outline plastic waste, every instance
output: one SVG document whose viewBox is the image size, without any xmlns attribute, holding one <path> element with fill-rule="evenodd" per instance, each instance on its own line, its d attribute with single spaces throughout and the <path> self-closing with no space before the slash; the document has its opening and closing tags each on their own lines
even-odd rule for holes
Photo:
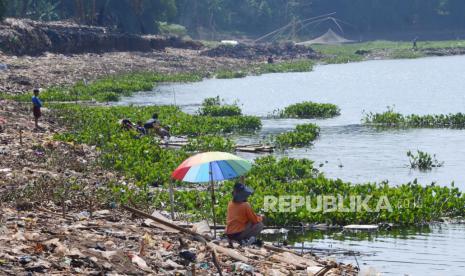
<svg viewBox="0 0 465 276">
<path fill-rule="evenodd" d="M 254 271 L 254 267 L 250 265 L 240 262 L 235 262 L 237 263 L 233 263 L 233 271 L 240 272 L 248 272 L 252 273 Z"/>
<path fill-rule="evenodd" d="M 188 251 L 183 251 L 179 253 L 180 257 L 191 262 L 194 262 L 195 261 L 197 257 L 195 253 Z"/>
</svg>

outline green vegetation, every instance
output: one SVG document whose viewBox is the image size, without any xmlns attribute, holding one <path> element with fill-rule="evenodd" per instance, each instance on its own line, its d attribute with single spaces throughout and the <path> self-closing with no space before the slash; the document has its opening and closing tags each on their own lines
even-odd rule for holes
<svg viewBox="0 0 465 276">
<path fill-rule="evenodd" d="M 54 105 L 56 116 L 63 124 L 71 126 L 70 132 L 58 134 L 54 138 L 66 141 L 96 145 L 102 152 L 102 163 L 107 167 L 121 171 L 136 180 L 138 187 L 144 187 L 153 183 L 168 183 L 171 172 L 189 155 L 183 150 L 162 149 L 157 139 L 150 135 L 139 137 L 136 132 L 121 130 L 118 121 L 123 118 L 128 118 L 132 121 L 145 121 L 154 113 L 158 113 L 160 121 L 165 125 L 171 125 L 171 135 L 204 135 L 217 134 L 241 131 L 254 131 L 260 127 L 260 119 L 253 117 L 242 116 L 224 117 L 196 116 L 187 114 L 180 111 L 177 107 L 169 106 L 134 107 L 84 107 L 68 105 Z M 231 141 L 220 137 L 205 136 L 192 139 L 185 149 L 189 151 L 208 150 L 215 150 L 232 151 L 233 145 Z"/>
<path fill-rule="evenodd" d="M 160 34 L 170 36 L 176 36 L 183 37 L 187 36 L 187 31 L 186 27 L 183 26 L 178 24 L 170 24 L 166 22 L 158 22 L 158 29 L 160 33 Z"/>
<path fill-rule="evenodd" d="M 327 103 L 316 103 L 308 101 L 300 103 L 294 104 L 287 107 L 283 110 L 278 112 L 280 117 L 285 118 L 328 118 L 340 115 L 340 111 L 339 107 L 333 104 Z"/>
<path fill-rule="evenodd" d="M 198 0 L 194 2 L 187 0 L 142 1 L 124 0 L 115 1 L 109 0 L 81 0 L 69 1 L 47 0 L 3 0 L 6 4 L 7 16 L 49 20 L 73 19 L 82 24 L 91 25 L 100 25 L 118 29 L 125 32 L 147 34 L 160 33 L 160 26 L 154 22 L 166 22 L 185 26 L 192 35 L 214 39 L 226 33 L 230 37 L 263 35 L 288 24 L 287 32 L 278 33 L 273 37 L 284 40 L 290 38 L 292 34 L 303 39 L 317 35 L 331 26 L 343 28 L 346 35 L 355 38 L 364 37 L 366 33 L 374 34 L 401 33 L 409 34 L 442 33 L 449 31 L 451 36 L 463 26 L 465 3 L 459 0 L 396 0 L 384 1 L 360 0 L 349 3 L 338 0 L 297 0 L 293 1 L 257 0 L 238 1 L 232 0 L 215 1 L 207 0 Z M 335 12 L 339 24 L 317 21 L 313 24 L 303 20 L 328 13 Z M 294 21 L 295 25 L 289 24 Z"/>
<path fill-rule="evenodd" d="M 407 156 L 409 157 L 410 167 L 413 169 L 426 170 L 430 170 L 435 167 L 441 167 L 445 163 L 437 161 L 435 153 L 432 157 L 429 153 L 418 150 L 417 149 L 417 154 L 413 153 L 410 151 L 407 152 Z"/>
<path fill-rule="evenodd" d="M 259 117 L 247 116 L 214 117 L 210 116 L 189 115 L 183 112 L 177 107 L 171 106 L 162 106 L 140 107 L 127 106 L 109 107 L 86 107 L 66 105 L 52 105 L 53 108 L 58 108 L 60 117 L 67 124 L 72 124 L 75 131 L 79 131 L 79 135 L 74 137 L 73 141 L 81 143 L 99 144 L 104 132 L 106 137 L 110 137 L 115 132 L 119 133 L 119 127 L 118 122 L 120 119 L 127 118 L 134 122 L 139 121 L 144 121 L 151 117 L 153 113 L 157 113 L 162 124 L 170 126 L 170 131 L 172 135 L 185 135 L 194 136 L 210 134 L 223 134 L 235 132 L 248 132 L 257 130 L 262 126 Z M 77 117 L 77 121 L 73 122 Z"/>
<path fill-rule="evenodd" d="M 106 77 L 87 84 L 83 82 L 79 82 L 72 86 L 68 87 L 53 87 L 41 92 L 40 96 L 45 102 L 50 101 L 60 101 L 95 100 L 100 102 L 113 101 L 118 101 L 121 96 L 129 96 L 138 91 L 148 91 L 153 89 L 156 83 L 167 82 L 192 82 L 202 80 L 202 75 L 198 73 L 165 74 L 153 72 L 140 72 Z M 31 95 L 22 94 L 13 96 L 9 95 L 3 95 L 4 97 L 20 101 L 30 101 Z"/>
<path fill-rule="evenodd" d="M 277 62 L 270 64 L 266 63 L 252 69 L 253 73 L 257 75 L 269 73 L 277 73 L 300 72 L 307 72 L 312 71 L 313 67 L 313 61 L 306 59 L 301 59 L 303 60 L 289 61 Z"/>
<path fill-rule="evenodd" d="M 280 148 L 297 147 L 302 147 L 310 145 L 312 141 L 313 141 L 318 137 L 320 129 L 317 125 L 311 123 L 305 124 L 297 125 L 295 130 L 290 132 L 282 133 L 278 135 L 274 138 L 276 146 Z"/>
<path fill-rule="evenodd" d="M 3 20 L 4 15 L 6 10 L 6 0 L 0 0 L 0 21 Z"/>
<path fill-rule="evenodd" d="M 185 147 L 184 145 L 182 149 L 188 152 L 201 152 L 212 151 L 233 152 L 235 149 L 235 145 L 233 141 L 229 139 L 218 136 L 210 135 L 202 136 L 191 138 Z"/>
<path fill-rule="evenodd" d="M 226 79 L 241 78 L 245 77 L 249 74 L 245 71 L 240 71 L 226 70 L 222 70 L 218 72 L 217 71 L 216 78 L 219 79 Z"/>
<path fill-rule="evenodd" d="M 463 207 L 465 203 L 465 196 L 455 187 L 442 187 L 434 185 L 423 186 L 416 182 L 409 183 L 397 186 L 390 186 L 387 182 L 379 183 L 354 184 L 340 180 L 328 179 L 314 168 L 312 161 L 301 159 L 283 158 L 279 160 L 271 156 L 256 159 L 253 167 L 246 179 L 246 184 L 252 187 L 255 191 L 254 195 L 250 198 L 250 202 L 257 211 L 265 213 L 268 223 L 278 225 L 297 225 L 301 223 L 326 223 L 339 225 L 356 224 L 394 223 L 400 225 L 422 224 L 438 220 L 444 216 L 461 216 L 465 214 Z M 353 212 L 336 211 L 332 212 L 314 212 L 307 210 L 305 204 L 290 212 L 282 212 L 263 209 L 265 196 L 299 196 L 311 198 L 311 207 L 317 210 L 317 199 L 319 195 L 336 196 L 340 195 L 344 197 L 343 207 L 350 208 L 350 196 L 359 196 L 363 199 L 369 196 L 368 207 L 375 210 L 380 198 L 385 197 L 392 208 L 392 212 L 382 209 L 378 212 L 361 211 Z M 199 214 L 198 210 L 208 201 L 209 192 L 189 191 L 176 191 L 175 196 L 178 209 L 191 214 Z M 221 221 L 225 219 L 227 203 L 231 200 L 232 181 L 227 181 L 217 188 L 218 198 L 217 218 Z M 167 195 L 163 195 L 164 200 L 168 200 Z M 286 201 L 290 204 L 290 198 Z"/>
<path fill-rule="evenodd" d="M 451 114 L 445 115 L 441 114 L 437 115 L 417 115 L 413 114 L 405 116 L 401 114 L 396 112 L 391 108 L 388 107 L 388 111 L 381 113 L 371 113 L 367 114 L 363 120 L 367 124 L 371 124 L 389 127 L 415 127 L 438 128 L 461 128 L 465 127 L 465 114 L 461 113 Z"/>
<path fill-rule="evenodd" d="M 151 91 L 157 83 L 172 82 L 190 82 L 201 81 L 206 74 L 199 72 L 187 73 L 167 74 L 155 72 L 137 72 L 110 76 L 87 83 L 82 81 L 68 87 L 52 87 L 41 92 L 40 98 L 46 102 L 55 101 L 90 101 L 107 102 L 118 101 L 121 96 L 131 96 L 134 92 L 143 91 Z M 294 62 L 286 62 L 249 68 L 248 73 L 253 74 L 257 73 L 288 72 L 298 72 L 300 69 L 306 71 L 311 70 L 312 61 L 303 60 Z M 0 92 L 0 97 L 20 101 L 30 101 L 31 95 L 27 94 L 12 95 Z"/>
<path fill-rule="evenodd" d="M 234 121 L 236 117 L 223 117 L 193 116 L 182 113 L 178 108 L 170 106 L 158 107 L 79 107 L 71 105 L 54 105 L 54 113 L 61 122 L 71 127 L 67 133 L 55 135 L 57 139 L 78 143 L 96 145 L 101 152 L 100 160 L 101 166 L 117 170 L 135 181 L 135 186 L 111 183 L 108 184 L 105 198 L 124 201 L 130 200 L 137 204 L 162 208 L 170 200 L 166 190 L 153 190 L 149 186 L 165 186 L 170 181 L 170 173 L 189 155 L 185 150 L 193 151 L 202 150 L 227 150 L 231 148 L 230 141 L 210 135 L 218 132 L 227 119 Z M 390 222 L 404 225 L 430 222 L 444 216 L 455 216 L 464 215 L 465 196 L 456 188 L 440 187 L 435 185 L 423 186 L 415 182 L 397 186 L 389 186 L 388 183 L 355 185 L 341 180 L 328 179 L 314 168 L 311 160 L 283 158 L 279 160 L 271 156 L 256 159 L 252 169 L 247 176 L 246 183 L 255 189 L 255 194 L 251 199 L 251 204 L 258 210 L 264 207 L 264 196 L 284 196 L 288 195 L 307 196 L 312 197 L 312 207 L 316 208 L 316 195 L 345 195 L 344 206 L 349 206 L 350 195 L 365 197 L 372 196 L 367 206 L 374 208 L 382 196 L 386 196 L 394 211 L 369 212 L 364 210 L 357 212 L 347 212 L 337 211 L 328 213 L 308 211 L 304 206 L 298 208 L 293 212 L 276 212 L 269 210 L 265 212 L 270 224 L 284 225 L 295 224 L 302 222 L 326 222 L 334 224 Z M 148 119 L 153 112 L 158 113 L 162 123 L 171 125 L 174 134 L 204 133 L 206 137 L 198 137 L 182 150 L 162 149 L 157 140 L 149 136 L 137 137 L 135 133 L 120 130 L 117 121 L 121 118 L 129 118 L 134 121 Z M 196 219 L 208 217 L 209 192 L 201 186 L 194 190 L 181 189 L 188 184 L 176 183 L 178 187 L 175 193 L 176 211 L 192 214 L 192 219 Z M 227 204 L 231 197 L 232 181 L 227 181 L 217 187 L 218 197 L 217 217 L 224 220 Z M 203 130 L 199 132 L 187 117 L 198 118 L 199 122 L 209 122 L 201 125 Z M 297 126 L 299 131 L 307 133 L 318 128 L 314 125 Z M 237 124 L 233 129 L 240 130 Z"/>
<path fill-rule="evenodd" d="M 239 106 L 235 103 L 231 105 L 224 104 L 222 105 L 221 103 L 222 101 L 218 95 L 217 97 L 209 98 L 204 99 L 202 106 L 199 111 L 199 114 L 203 116 L 215 116 L 213 117 L 222 116 L 237 116 L 241 115 L 241 110 Z"/>
<path fill-rule="evenodd" d="M 427 51 L 438 49 L 442 49 L 465 48 L 465 40 L 437 41 L 418 41 L 416 50 L 412 50 L 412 42 L 390 41 L 385 41 L 379 40 L 377 41 L 358 43 L 335 45 L 312 45 L 312 48 L 326 55 L 323 61 L 329 64 L 344 63 L 362 61 L 367 56 L 390 59 L 415 58 L 423 57 L 427 55 Z"/>
<path fill-rule="evenodd" d="M 221 79 L 243 78 L 248 75 L 258 75 L 270 73 L 278 73 L 301 72 L 307 72 L 312 71 L 314 62 L 310 60 L 306 59 L 300 59 L 302 60 L 277 62 L 270 64 L 261 64 L 248 68 L 235 71 L 236 70 L 224 70 L 220 71 L 216 74 L 216 78 Z"/>
</svg>

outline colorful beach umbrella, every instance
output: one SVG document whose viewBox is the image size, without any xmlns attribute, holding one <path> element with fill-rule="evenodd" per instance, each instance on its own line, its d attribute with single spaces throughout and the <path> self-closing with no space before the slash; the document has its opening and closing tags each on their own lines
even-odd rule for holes
<svg viewBox="0 0 465 276">
<path fill-rule="evenodd" d="M 214 182 L 238 177 L 243 175 L 251 169 L 251 162 L 232 154 L 224 152 L 206 152 L 194 155 L 182 162 L 172 173 L 172 178 L 186 182 L 201 183 L 210 182 L 211 195 L 212 201 L 212 208 L 214 228 L 214 233 L 216 238 L 216 221 L 214 205 L 215 200 L 214 189 Z"/>
<path fill-rule="evenodd" d="M 204 153 L 200 153 L 190 157 L 180 164 L 176 170 L 172 174 L 172 178 L 186 182 L 199 183 L 216 181 L 220 181 L 238 177 L 248 172 L 251 167 L 251 162 L 232 154 L 224 152 L 206 152 Z"/>
</svg>

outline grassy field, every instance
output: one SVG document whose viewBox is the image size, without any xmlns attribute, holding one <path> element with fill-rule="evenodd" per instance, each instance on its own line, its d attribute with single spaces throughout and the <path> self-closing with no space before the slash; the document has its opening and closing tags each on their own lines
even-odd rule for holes
<svg viewBox="0 0 465 276">
<path fill-rule="evenodd" d="M 396 59 L 401 58 L 415 58 L 427 56 L 425 52 L 427 50 L 435 50 L 461 48 L 465 48 L 465 40 L 441 41 L 418 41 L 416 50 L 412 50 L 412 42 L 390 41 L 385 41 L 379 40 L 375 41 L 338 45 L 312 45 L 312 48 L 328 56 L 322 60 L 326 63 L 344 63 L 364 60 L 374 58 Z"/>
</svg>

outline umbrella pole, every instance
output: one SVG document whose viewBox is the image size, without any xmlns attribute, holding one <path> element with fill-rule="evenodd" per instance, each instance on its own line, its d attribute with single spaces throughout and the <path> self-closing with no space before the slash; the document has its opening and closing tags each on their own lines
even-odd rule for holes
<svg viewBox="0 0 465 276">
<path fill-rule="evenodd" d="M 211 161 L 209 165 L 209 169 L 211 188 L 211 192 L 212 210 L 213 217 L 214 233 L 214 239 L 216 239 L 216 221 L 215 206 L 215 202 L 214 187 L 213 174 L 212 170 L 212 166 Z"/>
<path fill-rule="evenodd" d="M 171 219 L 174 220 L 175 220 L 174 207 L 174 196 L 173 181 L 170 181 L 169 186 L 170 206 L 171 204 L 170 212 L 171 210 Z"/>
</svg>

